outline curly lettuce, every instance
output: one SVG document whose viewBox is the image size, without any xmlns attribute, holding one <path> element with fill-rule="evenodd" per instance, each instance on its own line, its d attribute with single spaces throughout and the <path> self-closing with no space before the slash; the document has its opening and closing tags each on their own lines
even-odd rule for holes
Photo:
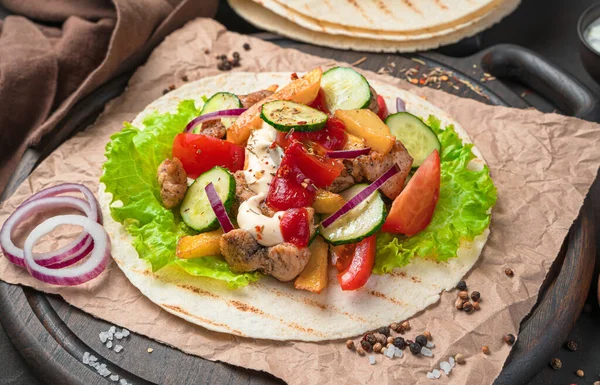
<svg viewBox="0 0 600 385">
<path fill-rule="evenodd" d="M 430 115 L 427 123 L 437 135 L 442 146 L 441 157 L 441 179 L 440 196 L 431 222 L 426 229 L 411 237 L 403 237 L 388 233 L 380 233 L 377 238 L 377 254 L 373 272 L 379 274 L 389 273 L 395 268 L 402 267 L 408 264 L 412 258 L 419 257 L 435 258 L 439 261 L 445 261 L 456 256 L 461 240 L 472 240 L 490 225 L 491 209 L 497 200 L 497 193 L 489 173 L 489 168 L 485 165 L 481 171 L 474 171 L 467 169 L 467 164 L 476 157 L 471 150 L 474 145 L 463 143 L 451 125 L 442 130 L 438 119 Z"/>
<path fill-rule="evenodd" d="M 123 130 L 111 136 L 111 141 L 107 144 L 105 155 L 107 159 L 103 167 L 103 174 L 99 180 L 106 185 L 106 191 L 113 194 L 113 202 L 121 201 L 122 205 L 111 205 L 111 217 L 122 224 L 133 237 L 133 245 L 141 258 L 149 262 L 154 272 L 172 264 L 195 276 L 209 277 L 227 282 L 232 287 L 243 286 L 260 278 L 260 273 L 237 274 L 232 272 L 228 264 L 219 257 L 205 257 L 188 261 L 181 261 L 176 258 L 176 249 L 177 241 L 180 237 L 196 233 L 181 221 L 179 212 L 169 210 L 162 206 L 159 186 L 156 175 L 158 167 L 163 160 L 171 156 L 173 139 L 179 133 L 183 131 L 188 122 L 200 114 L 200 110 L 192 100 L 185 100 L 179 104 L 176 112 L 161 114 L 157 112 L 149 114 L 143 121 L 145 129 L 141 130 L 128 123 L 124 124 Z"/>
</svg>

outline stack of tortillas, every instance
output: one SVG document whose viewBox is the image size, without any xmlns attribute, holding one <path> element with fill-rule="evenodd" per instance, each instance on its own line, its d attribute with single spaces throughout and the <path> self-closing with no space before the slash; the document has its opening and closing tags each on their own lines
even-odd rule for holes
<svg viewBox="0 0 600 385">
<path fill-rule="evenodd" d="M 516 9 L 521 0 L 227 0 L 232 8 L 250 23 L 262 29 L 304 42 L 336 48 L 380 52 L 408 52 L 429 49 L 453 43 L 476 34 L 496 23 Z"/>
</svg>

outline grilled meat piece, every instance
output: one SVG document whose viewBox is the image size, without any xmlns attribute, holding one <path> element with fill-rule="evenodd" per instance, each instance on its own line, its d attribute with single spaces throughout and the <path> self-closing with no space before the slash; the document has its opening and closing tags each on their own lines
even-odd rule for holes
<svg viewBox="0 0 600 385">
<path fill-rule="evenodd" d="M 347 189 L 355 184 L 356 182 L 353 176 L 349 173 L 348 169 L 352 169 L 352 161 L 344 161 L 344 164 L 346 167 L 342 172 L 333 182 L 326 190 L 337 193 Z"/>
<path fill-rule="evenodd" d="M 204 135 L 209 136 L 220 139 L 224 138 L 226 134 L 226 129 L 222 122 L 220 118 L 208 121 L 202 123 L 199 133 Z"/>
<path fill-rule="evenodd" d="M 272 95 L 274 92 L 270 90 L 262 90 L 254 92 L 244 95 L 237 95 L 242 104 L 243 108 L 249 108 L 267 97 Z"/>
<path fill-rule="evenodd" d="M 157 172 L 157 177 L 161 190 L 161 197 L 163 205 L 167 208 L 170 209 L 177 206 L 184 199 L 187 189 L 187 175 L 180 160 L 175 157 L 172 160 L 168 159 L 164 160 L 159 166 Z"/>
<path fill-rule="evenodd" d="M 267 248 L 259 245 L 249 232 L 241 229 L 235 229 L 223 235 L 220 241 L 221 252 L 227 262 L 233 271 L 240 273 L 258 270 L 266 274 L 271 275 L 277 279 L 283 281 L 288 281 L 300 274 L 308 262 L 310 255 L 310 250 L 307 248 L 299 248 L 289 243 L 284 243 Z"/>
</svg>

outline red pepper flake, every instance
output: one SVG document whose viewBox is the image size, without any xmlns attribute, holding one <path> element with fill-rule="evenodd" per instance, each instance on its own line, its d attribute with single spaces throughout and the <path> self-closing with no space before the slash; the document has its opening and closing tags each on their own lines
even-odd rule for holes
<svg viewBox="0 0 600 385">
<path fill-rule="evenodd" d="M 262 240 L 262 234 L 264 230 L 265 225 L 261 226 L 258 226 L 258 224 L 255 228 L 257 235 L 257 240 Z"/>
<path fill-rule="evenodd" d="M 296 74 L 295 72 L 291 74 L 291 80 L 293 81 L 298 79 L 298 77 L 297 72 Z"/>
<path fill-rule="evenodd" d="M 276 141 L 275 143 L 274 141 L 269 147 L 269 149 L 274 149 L 277 145 Z"/>
</svg>

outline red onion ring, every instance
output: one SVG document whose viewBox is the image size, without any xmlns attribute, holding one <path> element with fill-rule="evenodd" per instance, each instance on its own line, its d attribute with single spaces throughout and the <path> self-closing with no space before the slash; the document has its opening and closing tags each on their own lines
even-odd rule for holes
<svg viewBox="0 0 600 385">
<path fill-rule="evenodd" d="M 405 102 L 399 97 L 397 97 L 396 100 L 396 104 L 397 112 L 405 112 L 406 110 Z"/>
<path fill-rule="evenodd" d="M 351 150 L 345 150 L 329 151 L 326 153 L 326 157 L 330 158 L 345 159 L 352 159 L 362 155 L 368 155 L 371 149 L 372 148 L 368 147 L 367 148 Z"/>
<path fill-rule="evenodd" d="M 234 229 L 233 225 L 221 200 L 212 182 L 211 182 L 205 187 L 205 191 L 209 200 L 211 206 L 219 222 L 225 233 L 226 233 Z"/>
<path fill-rule="evenodd" d="M 203 115 L 197 117 L 188 123 L 185 128 L 184 132 L 190 132 L 193 128 L 199 124 L 204 123 L 202 122 L 213 120 L 217 118 L 226 118 L 237 117 L 247 110 L 243 108 L 239 108 L 237 109 L 233 109 L 217 111 L 213 112 Z"/>
<path fill-rule="evenodd" d="M 95 221 L 83 216 L 77 215 L 63 215 L 50 218 L 40 224 L 30 233 L 25 242 L 23 250 L 25 265 L 30 274 L 35 278 L 39 280 L 50 284 L 70 286 L 82 284 L 96 277 L 103 272 L 110 261 L 110 239 L 104 228 Z M 33 256 L 33 248 L 35 244 L 40 238 L 54 230 L 57 227 L 64 224 L 77 225 L 83 227 L 84 231 L 90 235 L 94 243 L 94 247 L 88 259 L 84 262 L 78 265 L 60 269 L 51 269 L 37 264 Z M 58 198 L 45 198 L 48 199 L 65 199 L 68 197 L 60 197 Z"/>
<path fill-rule="evenodd" d="M 395 175 L 400 171 L 398 165 L 395 164 L 389 169 L 375 181 L 360 192 L 347 202 L 337 211 L 329 217 L 325 219 L 322 223 L 323 227 L 326 228 L 332 224 L 340 217 L 355 207 L 370 196 L 372 194 L 388 180 Z"/>
<path fill-rule="evenodd" d="M 6 221 L 0 231 L 0 248 L 7 259 L 14 264 L 25 268 L 24 253 L 23 249 L 19 248 L 13 243 L 12 238 L 15 229 L 20 223 L 31 215 L 43 210 L 61 207 L 66 207 L 78 209 L 86 214 L 90 220 L 93 220 L 93 210 L 91 206 L 95 206 L 81 199 L 73 197 L 55 197 L 51 196 L 39 197 L 35 199 L 30 199 L 20 206 Z M 52 266 L 56 268 L 75 263 L 86 255 L 93 244 L 85 232 L 82 232 L 77 238 L 67 245 L 59 249 L 52 252 L 42 253 L 35 255 L 37 262 L 40 266 Z"/>
</svg>

